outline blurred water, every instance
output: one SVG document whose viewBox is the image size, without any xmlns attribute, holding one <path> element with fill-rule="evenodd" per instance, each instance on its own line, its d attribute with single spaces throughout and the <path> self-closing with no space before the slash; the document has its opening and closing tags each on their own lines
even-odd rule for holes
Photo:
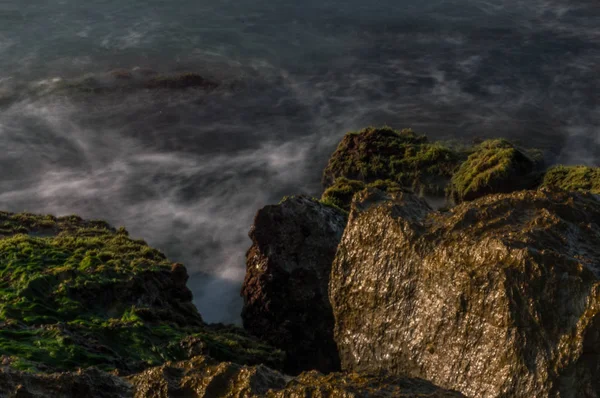
<svg viewBox="0 0 600 398">
<path fill-rule="evenodd" d="M 239 288 L 245 270 L 244 255 L 250 244 L 247 235 L 255 210 L 288 194 L 306 193 L 318 196 L 320 173 L 343 133 L 372 124 L 414 128 L 435 138 L 468 141 L 476 137 L 502 136 L 543 148 L 552 161 L 593 164 L 598 162 L 600 107 L 600 6 L 595 1 L 387 1 L 246 0 L 230 1 L 147 1 L 0 0 L 0 209 L 80 215 L 89 218 L 103 218 L 162 249 L 171 259 L 184 262 L 192 274 L 189 283 L 201 312 L 207 321 L 238 322 L 240 309 Z M 216 92 L 132 90 L 126 93 L 70 94 L 48 91 L 54 80 L 98 76 L 114 68 L 151 68 L 161 72 L 194 71 L 224 83 Z"/>
</svg>

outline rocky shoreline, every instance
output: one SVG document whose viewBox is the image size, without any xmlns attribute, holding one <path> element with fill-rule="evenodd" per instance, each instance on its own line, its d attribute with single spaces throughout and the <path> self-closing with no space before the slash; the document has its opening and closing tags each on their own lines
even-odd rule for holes
<svg viewBox="0 0 600 398">
<path fill-rule="evenodd" d="M 412 131 L 370 127 L 344 136 L 323 173 L 324 192 L 320 200 L 300 195 L 259 210 L 249 234 L 253 242 L 247 254 L 247 272 L 242 291 L 244 328 L 206 324 L 192 303 L 185 266 L 171 262 L 160 252 L 104 222 L 30 214 L 0 213 L 0 396 L 15 397 L 442 397 L 597 397 L 600 392 L 600 219 L 600 173 L 596 167 L 548 165 L 541 152 L 498 139 L 460 148 L 430 140 Z M 424 198 L 436 198 L 446 204 L 435 211 Z M 190 78 L 190 83 L 204 87 L 205 82 Z"/>
</svg>

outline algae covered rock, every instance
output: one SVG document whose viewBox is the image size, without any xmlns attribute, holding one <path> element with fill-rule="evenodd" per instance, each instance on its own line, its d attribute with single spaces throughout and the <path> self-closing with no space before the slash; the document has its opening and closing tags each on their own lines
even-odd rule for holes
<svg viewBox="0 0 600 398">
<path fill-rule="evenodd" d="M 328 285 L 332 262 L 346 222 L 346 217 L 341 211 L 304 196 L 286 198 L 280 204 L 266 207 L 258 211 L 249 234 L 254 243 L 247 253 L 247 270 L 242 290 L 244 301 L 242 316 L 245 329 L 272 345 L 285 351 L 287 355 L 285 371 L 297 375 L 301 370 L 314 369 L 327 372 L 339 369 L 339 360 L 336 346 L 333 340 L 333 316 L 328 297 Z"/>
<path fill-rule="evenodd" d="M 600 194 L 600 168 L 596 167 L 580 166 L 568 166 L 558 165 L 551 168 L 546 172 L 541 186 L 548 188 L 565 190 L 570 191 L 588 191 L 596 194 Z"/>
<path fill-rule="evenodd" d="M 373 373 L 384 370 L 396 374 L 424 378 L 442 387 L 458 390 L 471 397 L 596 397 L 600 387 L 600 222 L 600 200 L 594 195 L 569 192 L 531 191 L 492 195 L 459 205 L 446 214 L 433 211 L 422 200 L 408 193 L 387 194 L 373 190 L 357 194 L 333 265 L 330 284 L 330 297 L 336 321 L 335 336 L 344 370 Z"/>
<path fill-rule="evenodd" d="M 219 330 L 205 325 L 192 301 L 192 293 L 186 286 L 188 275 L 184 266 L 170 261 L 159 251 L 148 246 L 144 241 L 131 239 L 123 228 L 116 230 L 103 221 L 87 221 L 75 216 L 62 217 L 42 216 L 27 213 L 15 214 L 1 212 L 0 217 L 0 354 L 5 355 L 11 368 L 34 371 L 65 371 L 94 366 L 104 370 L 117 369 L 125 373 L 137 371 L 173 359 L 183 359 L 199 350 L 216 358 L 244 363 L 266 363 L 275 367 L 280 366 L 283 356 L 281 352 L 257 341 L 239 329 Z M 190 338 L 197 342 L 191 345 Z"/>
<path fill-rule="evenodd" d="M 335 184 L 336 179 L 342 177 L 369 183 L 379 180 L 391 180 L 403 186 L 424 194 L 444 195 L 445 186 L 462 159 L 461 154 L 440 143 L 430 142 L 426 136 L 417 134 L 409 129 L 398 131 L 388 127 L 376 128 L 370 127 L 360 131 L 346 134 L 331 157 L 323 175 L 323 184 L 326 189 Z"/>
<path fill-rule="evenodd" d="M 336 179 L 333 185 L 326 189 L 322 195 L 321 200 L 323 203 L 333 205 L 345 211 L 349 211 L 352 200 L 354 194 L 363 190 L 366 188 L 375 188 L 387 192 L 399 192 L 403 190 L 401 186 L 396 182 L 388 180 L 378 180 L 372 183 L 364 183 L 363 181 L 355 180 L 350 180 L 341 176 L 340 178 Z"/>
<path fill-rule="evenodd" d="M 485 141 L 476 147 L 473 152 L 452 177 L 450 188 L 451 197 L 457 202 L 468 201 L 493 193 L 507 193 L 522 189 L 533 188 L 536 184 L 538 176 L 534 173 L 542 160 L 517 148 L 508 141 L 499 139 Z"/>
<path fill-rule="evenodd" d="M 133 397 L 133 385 L 117 376 L 92 368 L 71 372 L 48 374 L 37 374 L 15 370 L 5 367 L 0 367 L 0 396 L 8 398 L 77 398 L 81 397 L 98 398 L 110 398 Z"/>
</svg>

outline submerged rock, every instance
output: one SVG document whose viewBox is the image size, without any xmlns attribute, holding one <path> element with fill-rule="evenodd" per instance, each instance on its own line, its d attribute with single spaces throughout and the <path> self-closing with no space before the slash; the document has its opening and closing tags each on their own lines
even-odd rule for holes
<svg viewBox="0 0 600 398">
<path fill-rule="evenodd" d="M 155 76 L 144 82 L 144 87 L 151 89 L 159 88 L 174 89 L 182 89 L 196 87 L 210 90 L 218 87 L 218 83 L 215 82 L 195 73 L 180 73 L 180 74 L 169 76 Z"/>
<path fill-rule="evenodd" d="M 168 362 L 161 366 L 148 369 L 138 374 L 123 378 L 93 369 L 78 372 L 43 375 L 0 369 L 0 395 L 4 397 L 53 398 L 78 398 L 82 397 L 117 398 L 161 398 L 178 397 L 201 398 L 286 398 L 331 397 L 364 398 L 374 397 L 389 398 L 398 397 L 415 398 L 424 396 L 441 398 L 462 397 L 459 393 L 442 389 L 422 380 L 401 377 L 381 376 L 366 376 L 352 373 L 348 374 L 335 373 L 325 376 L 315 371 L 304 373 L 294 379 L 261 365 L 252 367 L 239 365 L 227 362 L 217 362 L 207 357 L 197 356 L 187 361 L 175 362 Z"/>
<path fill-rule="evenodd" d="M 328 297 L 328 285 L 332 262 L 346 222 L 346 217 L 341 211 L 304 196 L 287 198 L 278 205 L 267 206 L 257 212 L 250 234 L 253 244 L 247 253 L 247 271 L 242 290 L 244 301 L 242 316 L 245 329 L 267 342 L 287 353 L 285 371 L 296 374 L 303 370 L 314 369 L 327 372 L 339 369 L 339 360 L 336 346 L 333 340 L 333 316 Z"/>
<path fill-rule="evenodd" d="M 490 194 L 499 193 L 507 193 L 523 189 L 534 188 L 539 181 L 539 173 L 535 173 L 541 162 L 539 155 L 534 153 L 535 157 L 517 148 L 507 140 L 497 139 L 485 141 L 476 147 L 473 152 L 452 177 L 450 188 L 450 193 L 453 200 L 457 202 L 468 201 Z"/>
<path fill-rule="evenodd" d="M 540 190 L 488 196 L 456 207 L 449 213 L 434 212 L 421 199 L 406 193 L 388 195 L 372 189 L 357 195 L 333 265 L 330 284 L 330 297 L 336 321 L 335 336 L 344 370 L 363 372 L 389 371 L 394 374 L 421 377 L 443 387 L 455 389 L 471 397 L 597 397 L 600 385 L 600 199 L 594 195 Z"/>
<path fill-rule="evenodd" d="M 596 167 L 581 166 L 566 166 L 558 165 L 549 169 L 544 176 L 542 187 L 572 191 L 588 191 L 596 194 L 600 194 L 600 168 Z"/>
<path fill-rule="evenodd" d="M 444 195 L 446 186 L 464 156 L 440 143 L 430 142 L 426 136 L 417 134 L 409 129 L 398 131 L 388 127 L 376 128 L 370 127 L 360 131 L 346 134 L 331 157 L 323 175 L 323 184 L 326 189 L 335 184 L 336 179 L 341 177 L 370 183 L 380 180 L 388 180 L 393 181 L 404 187 L 410 188 L 421 194 Z"/>
<path fill-rule="evenodd" d="M 194 72 L 174 73 L 159 73 L 150 69 L 135 68 L 133 69 L 117 69 L 104 73 L 87 75 L 83 77 L 70 79 L 56 78 L 36 84 L 37 91 L 42 94 L 55 93 L 79 93 L 98 94 L 121 93 L 143 89 L 150 90 L 166 89 L 171 90 L 179 90 L 192 88 L 210 91 L 219 87 L 220 83 Z"/>
</svg>

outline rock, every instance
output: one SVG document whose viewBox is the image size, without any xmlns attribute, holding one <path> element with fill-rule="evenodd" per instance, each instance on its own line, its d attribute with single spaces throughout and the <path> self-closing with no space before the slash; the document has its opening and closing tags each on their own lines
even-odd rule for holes
<svg viewBox="0 0 600 398">
<path fill-rule="evenodd" d="M 94 366 L 102 370 L 118 370 L 124 373 L 131 373 L 172 360 L 182 360 L 199 353 L 206 353 L 217 359 L 249 364 L 263 363 L 280 369 L 284 353 L 258 341 L 239 328 L 221 328 L 205 325 L 192 300 L 192 294 L 186 285 L 188 275 L 184 265 L 170 262 L 160 251 L 150 247 L 143 241 L 130 238 L 124 229 L 116 230 L 103 221 L 86 221 L 77 216 L 57 217 L 25 213 L 15 214 L 0 211 L 0 353 L 12 369 L 35 371 L 69 371 Z"/>
<path fill-rule="evenodd" d="M 600 199 L 595 195 L 541 190 L 492 195 L 460 205 L 446 213 L 433 212 L 419 197 L 405 193 L 387 195 L 372 189 L 357 194 L 333 265 L 330 284 L 330 298 L 336 321 L 335 334 L 343 370 L 372 373 L 386 370 L 393 374 L 424 378 L 442 387 L 458 390 L 470 397 L 597 397 L 600 386 Z"/>
<path fill-rule="evenodd" d="M 443 398 L 457 398 L 465 396 L 458 392 L 442 389 L 424 380 L 412 378 L 387 376 L 382 375 L 376 376 L 367 376 L 355 373 L 332 373 L 324 376 L 314 371 L 302 374 L 290 381 L 284 389 L 279 391 L 272 391 L 267 394 L 267 398 L 290 398 L 323 397 L 374 398 L 392 397 L 397 398 L 416 398 L 420 397 Z"/>
<path fill-rule="evenodd" d="M 533 151 L 531 155 L 525 151 L 517 148 L 507 140 L 497 139 L 482 142 L 461 166 L 452 177 L 450 188 L 451 197 L 456 202 L 469 201 L 492 193 L 507 193 L 523 189 L 534 188 L 539 182 L 539 173 L 535 173 L 541 164 L 541 156 Z"/>
<path fill-rule="evenodd" d="M 439 398 L 462 397 L 459 393 L 441 389 L 426 381 L 401 377 L 333 373 L 325 376 L 315 371 L 304 373 L 294 379 L 262 365 L 249 367 L 227 362 L 219 362 L 204 356 L 198 356 L 186 361 L 170 362 L 124 378 L 103 372 L 93 368 L 77 372 L 50 374 L 33 374 L 0 368 L 0 396 L 10 398 L 41 398 L 45 397 L 60 398 L 78 398 L 82 397 L 105 398 L 161 398 L 178 397 L 201 398 L 286 398 L 327 397 L 365 398 L 376 397 L 435 397 Z"/>
<path fill-rule="evenodd" d="M 121 68 L 118 69 L 110 70 L 109 75 L 110 75 L 115 79 L 120 80 L 118 79 L 125 80 L 129 80 L 133 78 L 133 75 L 131 71 L 127 69 Z"/>
<path fill-rule="evenodd" d="M 375 188 L 387 192 L 399 192 L 403 190 L 401 186 L 395 182 L 388 180 L 378 180 L 372 183 L 366 183 L 356 180 L 350 180 L 344 177 L 337 178 L 333 185 L 326 189 L 321 198 L 321 202 L 338 207 L 346 212 L 350 211 L 350 207 L 354 194 L 363 190 L 366 188 Z"/>
<path fill-rule="evenodd" d="M 446 186 L 455 170 L 463 159 L 463 155 L 439 143 L 430 142 L 425 135 L 418 135 L 408 128 L 398 132 L 389 127 L 378 128 L 370 127 L 357 132 L 353 132 L 346 134 L 329 160 L 323 175 L 323 184 L 325 189 L 331 187 L 339 177 L 370 183 L 380 180 L 388 180 L 393 181 L 404 187 L 410 188 L 419 193 L 444 196 Z"/>
<path fill-rule="evenodd" d="M 205 89 L 215 89 L 219 84 L 195 73 L 181 73 L 169 76 L 170 75 L 152 77 L 144 83 L 145 88 L 156 89 L 160 88 L 169 89 L 182 89 L 194 87 Z"/>
<path fill-rule="evenodd" d="M 125 69 L 116 69 L 102 74 L 91 74 L 75 79 L 57 79 L 49 84 L 37 88 L 43 90 L 39 93 L 48 93 L 55 92 L 99 94 L 122 93 L 143 89 L 150 90 L 179 90 L 193 88 L 208 91 L 216 89 L 220 84 L 216 81 L 193 72 L 164 74 L 147 69 L 135 68 L 131 70 Z"/>
<path fill-rule="evenodd" d="M 51 374 L 36 374 L 18 371 L 0 367 L 0 396 L 8 398 L 78 398 L 82 397 L 97 398 L 116 398 L 133 396 L 133 388 L 130 383 L 114 375 L 91 368 L 74 372 L 67 372 Z"/>
<path fill-rule="evenodd" d="M 588 191 L 596 194 L 600 194 L 600 168 L 596 167 L 580 166 L 565 166 L 559 165 L 551 168 L 546 172 L 541 186 L 546 188 L 559 189 L 570 191 Z"/>
<path fill-rule="evenodd" d="M 128 381 L 134 385 L 136 398 L 196 397 L 200 398 L 239 397 L 256 397 L 263 396 L 272 388 L 282 389 L 286 384 L 286 378 L 280 373 L 261 365 L 250 367 L 242 366 L 228 362 L 218 362 L 206 357 L 198 356 L 188 361 L 178 362 L 168 362 L 161 366 L 149 369 L 139 374 L 129 377 Z"/>
<path fill-rule="evenodd" d="M 247 253 L 247 270 L 242 290 L 244 301 L 242 316 L 244 328 L 254 335 L 287 353 L 285 371 L 295 375 L 303 370 L 312 369 L 328 372 L 339 369 L 339 360 L 333 337 L 333 316 L 328 298 L 328 287 L 331 265 L 346 222 L 345 216 L 341 211 L 304 196 L 287 198 L 278 205 L 267 206 L 258 211 L 249 234 L 254 243 Z"/>
</svg>

